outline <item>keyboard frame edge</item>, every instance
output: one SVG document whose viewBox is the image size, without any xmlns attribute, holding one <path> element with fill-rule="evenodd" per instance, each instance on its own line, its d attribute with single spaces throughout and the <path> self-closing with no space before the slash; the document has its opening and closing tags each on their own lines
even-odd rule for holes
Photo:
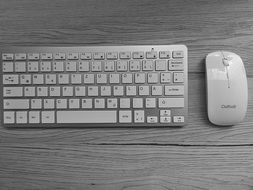
<svg viewBox="0 0 253 190">
<path fill-rule="evenodd" d="M 187 125 L 188 121 L 188 60 L 188 49 L 186 45 L 176 44 L 172 45 L 114 45 L 110 46 L 106 45 L 96 46 L 66 46 L 62 47 L 56 46 L 20 46 L 0 47 L 0 53 L 17 53 L 56 53 L 60 52 L 67 53 L 81 52 L 86 51 L 86 52 L 90 51 L 105 52 L 105 48 L 113 51 L 115 47 L 120 49 L 117 51 L 129 51 L 131 48 L 131 52 L 136 51 L 140 51 L 139 47 L 143 49 L 142 51 L 147 51 L 152 49 L 152 48 L 156 49 L 167 48 L 173 48 L 173 50 L 183 50 L 184 52 L 184 98 L 184 106 L 185 104 L 184 110 L 185 114 L 184 115 L 184 123 L 168 123 L 170 124 L 162 123 L 153 123 L 149 124 L 145 123 L 117 123 L 101 123 L 89 124 L 85 123 L 85 124 L 81 123 L 69 124 L 68 123 L 64 124 L 55 123 L 35 124 L 25 123 L 27 124 L 3 124 L 3 89 L 2 78 L 3 72 L 1 68 L 0 73 L 1 73 L 0 82 L 0 104 L 1 112 L 0 116 L 1 126 L 8 128 L 154 128 L 163 127 L 161 128 L 167 127 L 171 128 L 172 127 L 181 127 Z M 0 60 L 2 65 L 3 60 L 1 55 Z M 129 108 L 132 110 L 134 108 Z M 55 108 L 51 110 L 56 110 Z M 61 98 L 62 96 L 58 97 Z M 31 109 L 27 110 L 30 111 Z"/>
</svg>

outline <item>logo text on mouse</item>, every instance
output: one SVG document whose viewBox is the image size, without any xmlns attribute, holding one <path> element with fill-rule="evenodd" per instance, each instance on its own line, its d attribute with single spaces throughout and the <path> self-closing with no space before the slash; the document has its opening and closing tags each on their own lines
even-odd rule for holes
<svg viewBox="0 0 253 190">
<path fill-rule="evenodd" d="M 231 109 L 235 109 L 236 107 L 236 105 L 221 105 L 221 108 Z"/>
</svg>

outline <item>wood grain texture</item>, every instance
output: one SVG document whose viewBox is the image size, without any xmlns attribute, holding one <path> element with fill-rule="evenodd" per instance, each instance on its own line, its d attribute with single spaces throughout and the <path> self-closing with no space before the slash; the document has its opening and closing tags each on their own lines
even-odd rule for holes
<svg viewBox="0 0 253 190">
<path fill-rule="evenodd" d="M 0 189 L 24 189 L 28 190 L 33 189 L 71 189 L 124 190 L 152 190 L 185 189 L 221 189 L 232 190 L 245 189 L 252 190 L 253 172 L 253 147 L 196 147 L 164 146 L 119 146 L 115 145 L 111 146 L 91 145 L 79 146 L 67 145 L 63 146 L 52 143 L 38 144 L 33 143 L 20 146 L 12 147 L 4 146 L 1 150 L 6 152 L 1 157 L 1 163 L 4 163 L 0 171 L 0 182 L 4 188 Z"/>
<path fill-rule="evenodd" d="M 253 1 L 244 0 L 188 1 L 183 0 L 171 1 L 161 0 L 157 1 L 147 0 L 85 0 L 43 0 L 39 1 L 29 0 L 0 0 L 0 46 L 13 45 L 39 45 L 69 46 L 85 45 L 184 44 L 188 46 L 189 56 L 189 124 L 183 128 L 135 129 L 27 129 L 8 129 L 0 127 L 0 189 L 122 189 L 126 190 L 141 189 L 246 189 L 253 189 L 253 150 L 253 6 Z M 206 54 L 221 49 L 231 51 L 240 55 L 244 62 L 248 78 L 249 92 L 249 103 L 247 115 L 243 123 L 232 127 L 217 127 L 208 122 L 206 111 L 204 61 Z"/>
</svg>

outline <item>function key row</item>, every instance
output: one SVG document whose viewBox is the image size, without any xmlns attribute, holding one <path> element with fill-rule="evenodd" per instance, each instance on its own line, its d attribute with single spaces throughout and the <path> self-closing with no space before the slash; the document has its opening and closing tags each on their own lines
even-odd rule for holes
<svg viewBox="0 0 253 190">
<path fill-rule="evenodd" d="M 98 60 L 102 60 L 106 59 L 110 60 L 125 59 L 143 59 L 145 58 L 150 59 L 154 59 L 158 58 L 162 59 L 177 58 L 184 58 L 184 54 L 183 51 L 161 51 L 159 52 L 155 51 L 152 51 L 148 52 L 118 52 L 111 52 L 103 53 L 105 52 L 85 53 L 26 53 L 14 53 L 16 54 L 10 53 L 3 53 L 2 56 L 2 60 L 7 61 L 18 60 L 16 61 L 33 60 L 67 60 L 65 59 L 72 60 L 92 60 L 90 59 Z"/>
</svg>

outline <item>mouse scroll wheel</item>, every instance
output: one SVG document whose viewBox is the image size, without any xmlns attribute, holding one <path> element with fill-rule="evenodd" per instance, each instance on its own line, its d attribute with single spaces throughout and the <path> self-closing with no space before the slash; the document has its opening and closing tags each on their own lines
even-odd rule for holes
<svg viewBox="0 0 253 190">
<path fill-rule="evenodd" d="M 223 59 L 223 63 L 225 66 L 229 66 L 229 60 L 225 58 Z"/>
</svg>

